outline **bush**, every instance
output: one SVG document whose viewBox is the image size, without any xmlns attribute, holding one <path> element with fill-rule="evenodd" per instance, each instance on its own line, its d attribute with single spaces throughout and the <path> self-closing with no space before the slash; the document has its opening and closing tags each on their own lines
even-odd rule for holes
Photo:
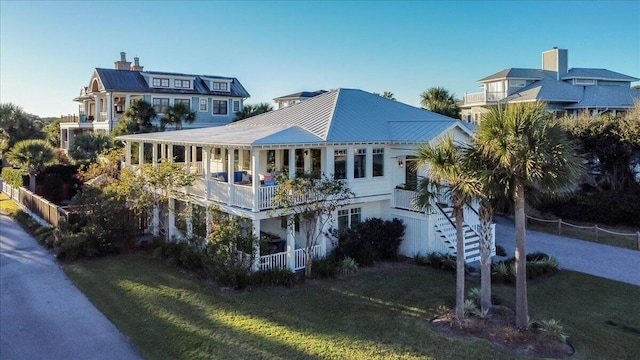
<svg viewBox="0 0 640 360">
<path fill-rule="evenodd" d="M 283 286 L 290 287 L 294 285 L 297 281 L 295 273 L 288 269 L 270 269 L 272 270 L 259 271 L 252 274 L 252 284 L 262 286 Z"/>
<path fill-rule="evenodd" d="M 526 258 L 527 263 L 526 266 L 528 279 L 535 279 L 542 276 L 548 276 L 556 273 L 559 269 L 559 263 L 557 259 L 541 252 L 536 252 L 527 255 Z M 515 258 L 511 258 L 492 264 L 492 279 L 496 282 L 515 283 Z"/>
<path fill-rule="evenodd" d="M 314 259 L 312 265 L 312 278 L 334 278 L 337 276 L 338 268 L 337 263 L 332 259 L 334 258 L 331 254 L 329 257 L 321 259 Z"/>
<path fill-rule="evenodd" d="M 454 271 L 457 267 L 456 262 L 456 256 L 449 254 L 445 254 L 437 252 L 433 252 L 428 254 L 424 257 L 420 257 L 419 263 L 430 266 L 437 269 L 441 269 L 450 271 Z"/>
<path fill-rule="evenodd" d="M 347 257 L 354 259 L 357 263 L 363 266 L 372 266 L 376 261 L 383 260 L 389 260 L 394 261 L 398 259 L 398 250 L 404 235 L 405 225 L 398 219 L 384 221 L 378 218 L 371 218 L 360 224 L 354 229 L 347 229 L 338 234 L 333 235 L 337 237 L 338 245 L 334 250 L 334 255 L 339 261 Z"/>
<path fill-rule="evenodd" d="M 22 169 L 16 169 L 9 167 L 3 167 L 1 171 L 2 180 L 10 185 L 15 188 L 21 187 L 28 183 L 28 175 L 26 171 Z"/>
<path fill-rule="evenodd" d="M 505 250 L 503 246 L 499 245 L 496 245 L 496 255 L 499 256 L 507 256 L 506 250 Z"/>
<path fill-rule="evenodd" d="M 356 272 L 358 269 L 358 265 L 355 260 L 349 257 L 346 257 L 341 261 L 339 265 L 339 269 L 340 273 L 344 274 L 348 274 Z"/>
</svg>

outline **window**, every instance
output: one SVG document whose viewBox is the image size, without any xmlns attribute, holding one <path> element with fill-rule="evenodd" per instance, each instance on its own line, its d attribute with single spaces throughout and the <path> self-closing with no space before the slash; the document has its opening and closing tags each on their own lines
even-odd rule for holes
<svg viewBox="0 0 640 360">
<path fill-rule="evenodd" d="M 250 150 L 242 150 L 243 160 L 243 165 L 242 170 L 250 170 L 251 168 L 251 154 Z"/>
<path fill-rule="evenodd" d="M 152 102 L 153 104 L 154 110 L 158 113 L 164 113 L 168 107 L 169 105 L 169 99 L 167 98 L 153 98 Z"/>
<path fill-rule="evenodd" d="M 200 99 L 199 102 L 199 110 L 203 112 L 209 111 L 208 110 L 208 100 L 206 99 Z"/>
<path fill-rule="evenodd" d="M 334 179 L 346 179 L 346 150 L 334 150 Z"/>
<path fill-rule="evenodd" d="M 228 101 L 226 100 L 213 100 L 212 103 L 212 111 L 214 115 L 227 115 L 228 113 Z"/>
<path fill-rule="evenodd" d="M 595 84 L 595 80 L 593 79 L 574 79 L 574 83 L 577 85 L 593 85 Z"/>
<path fill-rule="evenodd" d="M 155 87 L 169 87 L 169 79 L 163 78 L 153 78 L 152 83 L 154 88 Z"/>
<path fill-rule="evenodd" d="M 220 148 L 215 148 L 214 151 L 214 160 L 220 160 L 222 159 L 221 152 L 222 149 Z"/>
<path fill-rule="evenodd" d="M 354 148 L 354 178 L 362 178 L 366 177 L 366 148 Z"/>
<path fill-rule="evenodd" d="M 338 232 L 342 232 L 348 228 L 354 229 L 361 221 L 361 208 L 354 208 L 350 209 L 338 210 Z"/>
<path fill-rule="evenodd" d="M 373 151 L 373 176 L 376 177 L 380 176 L 384 176 L 384 148 L 374 148 Z"/>
<path fill-rule="evenodd" d="M 181 80 L 175 79 L 174 82 L 174 87 L 177 88 L 190 88 L 190 80 Z"/>
<path fill-rule="evenodd" d="M 227 91 L 228 87 L 228 84 L 225 82 L 212 82 L 212 89 L 214 90 L 223 91 Z"/>
<path fill-rule="evenodd" d="M 174 104 L 178 104 L 180 103 L 185 104 L 190 110 L 190 99 L 175 99 L 174 102 Z"/>
<path fill-rule="evenodd" d="M 525 87 L 526 85 L 526 81 L 524 80 L 509 80 L 509 87 Z"/>
<path fill-rule="evenodd" d="M 240 102 L 238 101 L 233 101 L 233 112 L 236 113 L 240 111 Z"/>
</svg>

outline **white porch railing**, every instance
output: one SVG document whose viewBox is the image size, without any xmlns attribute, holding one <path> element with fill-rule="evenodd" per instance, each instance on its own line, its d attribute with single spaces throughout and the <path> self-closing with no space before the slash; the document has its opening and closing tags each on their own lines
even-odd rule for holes
<svg viewBox="0 0 640 360">
<path fill-rule="evenodd" d="M 479 93 L 475 93 L 465 94 L 464 100 L 465 104 L 481 104 L 485 103 L 485 93 L 483 92 L 477 92 Z"/>
<path fill-rule="evenodd" d="M 210 189 L 209 200 L 216 201 L 222 203 L 229 203 L 229 191 L 230 185 L 225 182 L 214 180 L 208 180 Z"/>
<path fill-rule="evenodd" d="M 413 211 L 421 211 L 419 207 L 416 206 L 417 193 L 414 191 L 399 189 L 394 189 L 394 203 L 396 208 Z"/>
<path fill-rule="evenodd" d="M 243 208 L 252 209 L 253 199 L 253 190 L 251 186 L 241 185 L 234 185 L 231 190 L 234 191 L 233 201 L 233 205 L 238 206 Z"/>
<path fill-rule="evenodd" d="M 107 121 L 107 112 L 100 112 L 99 115 L 99 121 Z"/>
<path fill-rule="evenodd" d="M 260 188 L 259 203 L 259 209 L 262 210 L 270 209 L 274 207 L 273 201 L 272 200 L 275 195 L 276 191 L 281 185 L 275 185 L 273 186 L 264 186 Z"/>
<path fill-rule="evenodd" d="M 262 271 L 273 269 L 283 269 L 287 268 L 287 252 L 278 253 L 266 255 L 260 257 L 259 269 Z"/>
<path fill-rule="evenodd" d="M 296 249 L 294 253 L 295 259 L 295 260 L 294 270 L 299 270 L 305 268 L 306 260 L 305 253 L 305 249 Z M 321 249 L 321 245 L 317 245 L 312 248 L 312 259 L 317 259 L 321 257 L 320 251 Z"/>
</svg>

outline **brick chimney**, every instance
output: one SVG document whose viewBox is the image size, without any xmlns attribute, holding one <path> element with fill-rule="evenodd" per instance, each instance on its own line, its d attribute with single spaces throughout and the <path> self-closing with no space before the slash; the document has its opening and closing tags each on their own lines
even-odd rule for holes
<svg viewBox="0 0 640 360">
<path fill-rule="evenodd" d="M 560 80 L 562 76 L 566 74 L 568 70 L 568 49 L 559 49 L 555 47 L 551 50 L 549 50 L 542 53 L 542 70 L 552 71 L 556 73 L 557 80 Z"/>
<path fill-rule="evenodd" d="M 138 57 L 134 57 L 134 64 L 135 65 L 131 66 L 130 70 L 135 71 L 143 71 L 143 66 L 140 66 L 139 62 L 139 58 Z"/>
<path fill-rule="evenodd" d="M 125 52 L 121 52 L 120 55 L 120 61 L 118 61 L 114 62 L 115 68 L 117 70 L 129 70 L 131 66 L 131 62 L 127 62 L 126 59 L 126 54 Z"/>
</svg>

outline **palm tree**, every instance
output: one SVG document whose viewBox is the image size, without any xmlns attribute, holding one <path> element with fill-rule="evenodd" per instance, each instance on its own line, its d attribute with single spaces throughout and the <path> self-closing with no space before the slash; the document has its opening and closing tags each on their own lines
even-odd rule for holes
<svg viewBox="0 0 640 360">
<path fill-rule="evenodd" d="M 396 99 L 393 92 L 385 91 L 381 96 L 388 99 L 393 100 L 395 101 Z"/>
<path fill-rule="evenodd" d="M 76 163 L 85 162 L 92 162 L 96 160 L 98 156 L 102 151 L 113 147 L 113 143 L 112 138 L 108 135 L 90 132 L 86 132 L 76 136 L 74 139 L 73 144 L 68 151 L 69 155 Z"/>
<path fill-rule="evenodd" d="M 416 167 L 428 166 L 430 177 L 422 179 L 419 183 L 417 205 L 423 208 L 428 208 L 436 193 L 432 192 L 434 185 L 438 187 L 442 186 L 448 191 L 453 203 L 453 214 L 455 218 L 456 238 L 456 297 L 455 314 L 460 319 L 464 318 L 465 272 L 464 241 L 463 227 L 464 217 L 464 205 L 470 203 L 474 196 L 478 195 L 481 183 L 465 169 L 464 154 L 460 147 L 455 144 L 451 135 L 440 139 L 436 145 L 427 144 L 418 148 Z"/>
<path fill-rule="evenodd" d="M 270 104 L 266 103 L 260 103 L 255 105 L 247 104 L 243 105 L 242 110 L 236 113 L 236 117 L 233 122 L 237 121 L 254 116 L 274 110 Z"/>
<path fill-rule="evenodd" d="M 169 106 L 165 112 L 164 116 L 161 121 L 163 128 L 165 124 L 175 125 L 177 130 L 181 130 L 183 122 L 189 123 L 189 124 L 194 122 L 196 118 L 196 113 L 189 108 L 185 103 L 175 103 L 173 106 Z"/>
<path fill-rule="evenodd" d="M 157 115 L 157 114 L 153 106 L 149 103 L 143 100 L 137 100 L 133 101 L 125 113 L 125 116 L 132 120 L 136 122 L 141 130 L 145 128 L 151 127 L 151 122 Z"/>
<path fill-rule="evenodd" d="M 15 144 L 11 151 L 9 152 L 8 157 L 12 164 L 21 168 L 28 172 L 30 179 L 29 187 L 30 191 L 35 193 L 36 179 L 37 174 L 43 170 L 44 170 L 45 166 L 53 163 L 55 156 L 53 148 L 44 140 L 31 139 L 21 141 Z"/>
<path fill-rule="evenodd" d="M 582 171 L 582 160 L 575 154 L 574 146 L 568 139 L 557 120 L 553 119 L 545 109 L 546 105 L 542 102 L 518 103 L 493 107 L 485 114 L 477 132 L 477 144 L 480 154 L 491 163 L 496 165 L 499 181 L 506 190 L 513 202 L 515 214 L 516 248 L 515 252 L 516 266 L 516 326 L 523 329 L 528 327 L 528 309 L 526 279 L 525 196 L 525 188 L 532 187 L 550 193 L 566 188 L 575 181 Z"/>
<path fill-rule="evenodd" d="M 442 87 L 432 87 L 421 94 L 421 106 L 430 111 L 454 118 L 459 118 L 460 110 L 453 95 L 449 93 L 449 91 Z"/>
</svg>

